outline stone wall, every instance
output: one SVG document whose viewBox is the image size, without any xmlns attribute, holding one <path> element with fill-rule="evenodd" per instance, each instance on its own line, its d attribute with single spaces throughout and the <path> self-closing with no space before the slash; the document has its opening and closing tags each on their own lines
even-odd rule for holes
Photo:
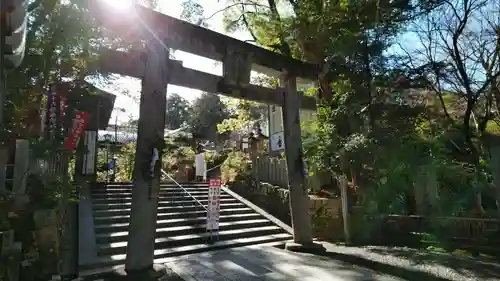
<svg viewBox="0 0 500 281">
<path fill-rule="evenodd" d="M 44 257 L 39 260 L 42 270 L 40 273 L 46 277 L 58 272 L 58 265 L 60 245 L 60 236 L 59 229 L 61 225 L 62 214 L 55 209 L 43 209 L 34 211 L 34 226 L 35 228 L 33 232 L 34 245 L 40 253 L 40 257 Z"/>
<path fill-rule="evenodd" d="M 242 182 L 232 183 L 229 187 L 235 192 L 265 210 L 285 223 L 291 226 L 291 221 L 289 203 L 289 193 L 288 189 L 281 188 L 267 183 L 261 183 L 260 187 L 256 187 L 248 181 Z M 332 241 L 341 239 L 343 235 L 341 212 L 341 203 L 340 198 L 325 198 L 314 195 L 309 195 L 309 212 L 311 216 L 314 237 L 324 240 Z"/>
<path fill-rule="evenodd" d="M 262 183 L 258 189 L 248 181 L 231 183 L 229 187 L 232 190 L 253 203 L 257 205 L 285 223 L 291 225 L 290 211 L 289 206 L 288 190 L 268 184 Z"/>
<path fill-rule="evenodd" d="M 271 157 L 265 154 L 261 154 L 252 159 L 253 164 L 257 175 L 254 175 L 262 182 L 264 182 L 282 187 L 286 187 L 288 185 L 288 181 L 287 168 L 285 159 L 277 157 Z M 315 172 L 314 175 L 306 175 L 305 179 L 305 185 L 308 190 L 319 191 L 322 185 L 322 181 L 325 181 L 319 176 L 323 174 L 319 172 Z"/>
</svg>

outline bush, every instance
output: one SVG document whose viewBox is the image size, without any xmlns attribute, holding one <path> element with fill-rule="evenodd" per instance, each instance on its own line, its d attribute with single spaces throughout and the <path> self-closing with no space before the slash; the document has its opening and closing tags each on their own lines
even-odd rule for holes
<svg viewBox="0 0 500 281">
<path fill-rule="evenodd" d="M 228 183 L 237 181 L 246 177 L 250 175 L 250 160 L 248 155 L 242 152 L 236 151 L 238 152 L 232 152 L 228 153 L 227 157 L 221 166 L 221 179 L 223 183 Z"/>
<path fill-rule="evenodd" d="M 209 169 L 222 164 L 227 159 L 228 155 L 228 153 L 224 151 L 220 152 L 214 152 L 208 151 L 204 153 L 204 157 L 207 163 L 207 168 Z"/>
</svg>

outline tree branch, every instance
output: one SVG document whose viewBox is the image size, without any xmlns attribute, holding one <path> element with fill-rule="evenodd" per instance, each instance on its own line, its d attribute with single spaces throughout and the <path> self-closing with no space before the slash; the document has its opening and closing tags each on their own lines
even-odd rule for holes
<svg viewBox="0 0 500 281">
<path fill-rule="evenodd" d="M 204 19 L 204 21 L 208 21 L 209 20 L 216 15 L 229 9 L 237 6 L 241 5 L 242 9 L 245 6 L 254 6 L 258 7 L 269 8 L 268 6 L 256 3 L 247 3 L 237 2 L 239 3 L 234 3 L 219 10 L 215 12 L 208 17 Z"/>
<path fill-rule="evenodd" d="M 254 41 L 258 44 L 259 41 L 256 35 L 253 31 L 245 15 L 245 10 L 243 5 L 242 7 L 242 18 L 243 22 L 245 25 L 248 31 L 252 37 Z"/>
<path fill-rule="evenodd" d="M 27 9 L 27 12 L 30 13 L 39 7 L 40 5 L 43 1 L 44 0 L 36 0 L 30 4 L 29 5 Z"/>
</svg>

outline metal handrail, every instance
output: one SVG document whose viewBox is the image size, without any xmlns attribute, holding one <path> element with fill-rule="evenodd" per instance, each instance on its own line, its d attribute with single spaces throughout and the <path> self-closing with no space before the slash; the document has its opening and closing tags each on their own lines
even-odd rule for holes
<svg viewBox="0 0 500 281">
<path fill-rule="evenodd" d="M 167 173 L 162 169 L 161 168 L 161 172 L 165 175 L 171 180 L 186 193 L 191 197 L 207 211 L 208 211 L 207 207 L 204 205 L 189 192 L 182 186 L 176 181 Z"/>
<path fill-rule="evenodd" d="M 203 179 L 206 181 L 208 178 L 208 172 L 209 172 L 221 166 L 222 164 L 222 163 L 218 165 L 204 171 L 203 175 Z"/>
<path fill-rule="evenodd" d="M 221 166 L 223 164 L 220 164 L 218 165 L 206 170 L 205 172 L 208 172 L 217 168 Z"/>
</svg>

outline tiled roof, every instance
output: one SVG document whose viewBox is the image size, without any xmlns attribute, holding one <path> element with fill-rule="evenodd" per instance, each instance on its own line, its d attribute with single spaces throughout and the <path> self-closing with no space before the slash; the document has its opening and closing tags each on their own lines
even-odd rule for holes
<svg viewBox="0 0 500 281">
<path fill-rule="evenodd" d="M 131 142 L 135 142 L 137 139 L 137 134 L 134 132 L 117 132 L 116 135 L 116 142 L 122 144 L 126 144 Z M 110 131 L 100 130 L 98 133 L 98 141 L 101 142 L 105 142 L 106 140 L 106 135 L 109 135 L 108 139 L 109 137 L 110 142 L 114 143 L 115 141 L 115 133 L 114 131 Z"/>
<path fill-rule="evenodd" d="M 136 142 L 137 140 L 137 134 L 136 132 L 126 131 L 117 131 L 116 134 L 117 143 L 120 144 L 127 144 L 131 142 Z M 111 143 L 115 143 L 115 131 L 113 130 L 100 130 L 98 133 L 98 142 L 102 143 L 106 141 L 106 135 L 109 135 L 109 139 Z M 179 128 L 181 129 L 171 130 L 165 130 L 165 134 L 164 135 L 165 137 L 177 134 L 184 134 L 188 135 L 189 134 L 185 132 L 182 130 L 186 128 Z"/>
</svg>

